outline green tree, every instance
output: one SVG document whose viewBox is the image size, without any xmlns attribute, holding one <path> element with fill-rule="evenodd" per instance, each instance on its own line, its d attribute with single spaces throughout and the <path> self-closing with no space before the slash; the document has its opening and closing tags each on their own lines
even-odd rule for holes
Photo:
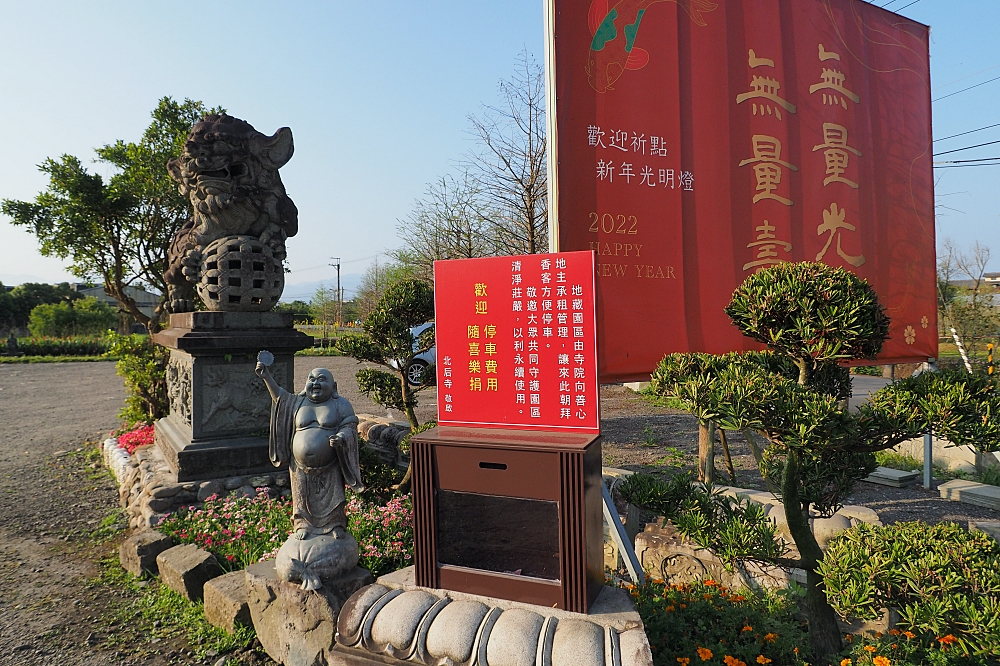
<svg viewBox="0 0 1000 666">
<path fill-rule="evenodd" d="M 11 328 L 14 326 L 14 321 L 15 307 L 14 302 L 7 288 L 0 281 L 0 330 Z"/>
<path fill-rule="evenodd" d="M 109 346 L 107 356 L 117 358 L 116 369 L 118 375 L 123 377 L 127 393 L 125 403 L 118 416 L 127 424 L 145 423 L 149 424 L 169 413 L 169 401 L 166 378 L 166 367 L 169 360 L 169 352 L 166 348 L 151 341 L 150 336 L 137 334 L 125 335 L 109 332 L 108 336 Z"/>
<path fill-rule="evenodd" d="M 371 313 L 376 310 L 382 296 L 388 287 L 400 281 L 418 277 L 413 266 L 393 261 L 380 263 L 377 257 L 374 261 L 366 270 L 359 285 L 354 301 L 357 307 L 357 316 L 363 320 Z"/>
<path fill-rule="evenodd" d="M 329 338 L 329 328 L 338 324 L 338 300 L 335 288 L 327 288 L 321 283 L 309 303 L 308 310 L 312 320 L 323 327 L 323 338 Z"/>
<path fill-rule="evenodd" d="M 46 303 L 38 305 L 31 311 L 28 327 L 31 335 L 39 337 L 49 336 L 54 337 L 64 337 L 102 334 L 116 327 L 118 319 L 115 309 L 93 297 L 87 297 L 72 302 Z"/>
<path fill-rule="evenodd" d="M 840 362 L 875 358 L 887 336 L 889 322 L 872 287 L 847 271 L 816 263 L 781 264 L 752 275 L 737 289 L 725 311 L 744 334 L 769 346 L 770 353 L 730 354 L 707 363 L 696 355 L 668 354 L 653 377 L 654 391 L 681 399 L 700 418 L 711 419 L 724 429 L 760 432 L 769 443 L 760 460 L 761 471 L 777 490 L 799 558 L 777 557 L 773 545 L 744 539 L 734 526 L 759 524 L 751 509 L 714 494 L 701 499 L 682 496 L 672 503 L 666 492 L 646 494 L 648 502 L 677 517 L 679 529 L 729 560 L 758 560 L 807 570 L 806 613 L 810 622 L 810 637 L 817 655 L 829 659 L 841 650 L 840 632 L 817 569 L 824 556 L 810 528 L 809 518 L 834 514 L 857 481 L 865 477 L 875 465 L 872 454 L 931 430 L 956 445 L 970 444 L 983 451 L 1000 450 L 1000 386 L 994 378 L 964 374 L 929 373 L 893 383 L 875 394 L 857 411 L 848 410 L 844 398 L 849 395 L 850 377 Z M 721 504 L 723 511 L 704 508 Z"/>
<path fill-rule="evenodd" d="M 433 326 L 415 338 L 411 329 L 432 319 L 434 315 L 433 289 L 427 282 L 411 278 L 396 282 L 385 289 L 374 310 L 364 318 L 362 334 L 341 336 L 337 346 L 342 352 L 358 360 L 377 364 L 387 369 L 364 368 L 356 373 L 359 389 L 379 405 L 404 411 L 413 432 L 420 427 L 414 411 L 418 403 L 417 393 L 435 384 L 435 365 L 425 366 L 419 386 L 410 386 L 406 374 L 416 355 L 426 352 L 435 344 Z M 409 468 L 398 487 L 404 491 L 408 490 L 412 472 Z"/>
<path fill-rule="evenodd" d="M 12 301 L 12 327 L 21 328 L 27 328 L 31 311 L 38 305 L 43 304 L 68 303 L 81 298 L 81 294 L 73 289 L 66 281 L 55 285 L 40 283 L 25 283 L 15 287 L 10 293 Z"/>
<path fill-rule="evenodd" d="M 189 204 L 178 192 L 165 167 L 167 161 L 181 153 L 187 132 L 204 114 L 223 111 L 219 109 L 208 109 L 200 102 L 187 100 L 180 104 L 165 96 L 152 113 L 153 120 L 138 143 L 119 141 L 95 150 L 99 162 L 115 171 L 106 181 L 100 174 L 88 172 L 79 159 L 70 155 L 46 159 L 38 168 L 49 177 L 49 186 L 31 202 L 4 199 L 0 208 L 16 225 L 26 227 L 38 237 L 43 255 L 68 259 L 70 272 L 82 278 L 102 281 L 105 290 L 137 321 L 154 331 L 158 322 L 143 314 L 125 287 L 147 285 L 167 294 L 163 276 L 167 252 L 173 235 L 190 215 Z"/>
</svg>

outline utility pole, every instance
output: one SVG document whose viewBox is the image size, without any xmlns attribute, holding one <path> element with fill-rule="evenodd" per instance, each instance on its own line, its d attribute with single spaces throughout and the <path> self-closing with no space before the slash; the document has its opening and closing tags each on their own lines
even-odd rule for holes
<svg viewBox="0 0 1000 666">
<path fill-rule="evenodd" d="M 338 329 L 342 326 L 342 294 L 340 278 L 341 260 L 339 257 L 330 258 L 336 263 L 329 264 L 337 269 L 337 294 L 338 304 L 336 325 Z"/>
</svg>

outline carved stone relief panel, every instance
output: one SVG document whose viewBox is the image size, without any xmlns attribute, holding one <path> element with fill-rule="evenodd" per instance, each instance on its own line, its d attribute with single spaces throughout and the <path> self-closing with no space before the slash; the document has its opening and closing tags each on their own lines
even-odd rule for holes
<svg viewBox="0 0 1000 666">
<path fill-rule="evenodd" d="M 190 356 L 173 351 L 167 365 L 166 374 L 170 413 L 189 427 L 192 423 L 192 360 Z"/>
<path fill-rule="evenodd" d="M 269 427 L 271 400 L 263 381 L 255 375 L 253 362 L 235 362 L 205 363 L 200 369 L 200 407 L 199 430 L 202 436 L 214 434 L 239 435 L 265 434 Z M 270 371 L 280 385 L 286 386 L 291 363 L 278 362 L 271 366 Z"/>
</svg>

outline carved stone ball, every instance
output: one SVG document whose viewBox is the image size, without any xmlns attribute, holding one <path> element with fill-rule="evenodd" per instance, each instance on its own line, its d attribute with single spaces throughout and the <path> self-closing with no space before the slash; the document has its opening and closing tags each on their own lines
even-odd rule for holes
<svg viewBox="0 0 1000 666">
<path fill-rule="evenodd" d="M 199 296 L 209 310 L 217 311 L 265 312 L 271 310 L 277 303 L 282 293 L 284 284 L 284 273 L 282 263 L 274 258 L 272 249 L 258 239 L 250 236 L 229 236 L 218 239 L 207 246 L 203 253 L 200 282 L 196 285 Z"/>
</svg>

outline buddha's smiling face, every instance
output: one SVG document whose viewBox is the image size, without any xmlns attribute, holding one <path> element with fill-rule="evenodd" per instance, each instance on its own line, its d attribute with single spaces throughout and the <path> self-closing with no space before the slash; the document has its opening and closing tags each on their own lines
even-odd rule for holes
<svg viewBox="0 0 1000 666">
<path fill-rule="evenodd" d="M 306 380 L 305 387 L 305 394 L 313 403 L 321 403 L 326 401 L 333 397 L 336 391 L 336 384 L 329 369 L 319 368 L 311 371 Z"/>
</svg>

